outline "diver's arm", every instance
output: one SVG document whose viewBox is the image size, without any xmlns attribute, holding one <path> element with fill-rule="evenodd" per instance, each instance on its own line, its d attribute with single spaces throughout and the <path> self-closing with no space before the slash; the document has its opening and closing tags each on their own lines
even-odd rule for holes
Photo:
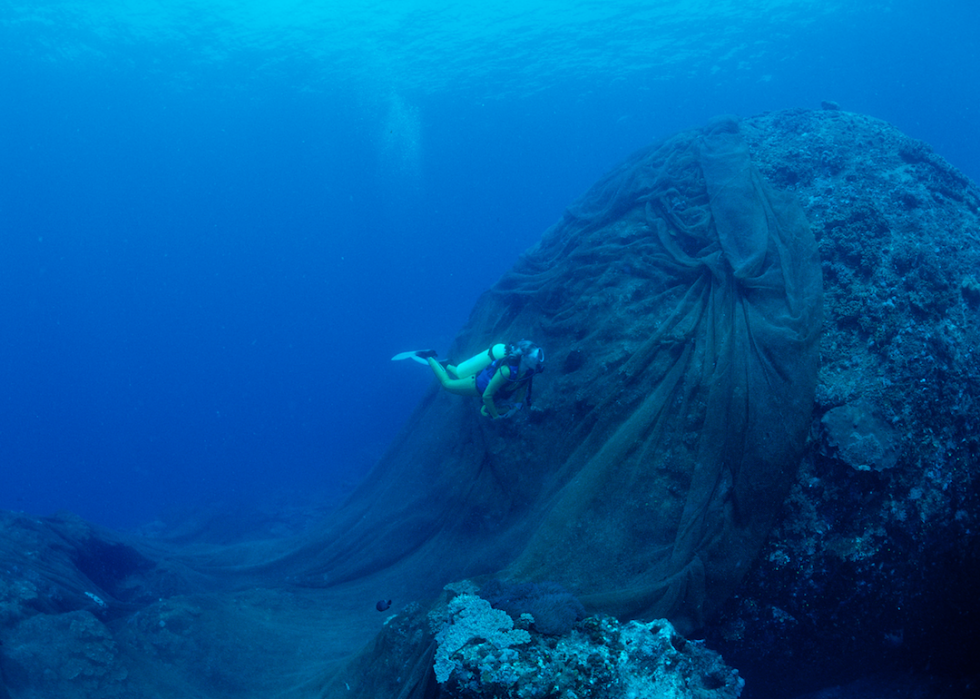
<svg viewBox="0 0 980 699">
<path fill-rule="evenodd" d="M 499 368 L 494 375 L 488 385 L 483 394 L 483 398 L 484 406 L 488 415 L 493 419 L 498 419 L 500 416 L 496 407 L 493 396 L 508 380 L 510 373 L 510 369 L 505 366 Z"/>
<path fill-rule="evenodd" d="M 519 387 L 510 400 L 516 405 L 521 404 L 525 402 L 530 384 L 529 381 L 524 381 Z"/>
</svg>

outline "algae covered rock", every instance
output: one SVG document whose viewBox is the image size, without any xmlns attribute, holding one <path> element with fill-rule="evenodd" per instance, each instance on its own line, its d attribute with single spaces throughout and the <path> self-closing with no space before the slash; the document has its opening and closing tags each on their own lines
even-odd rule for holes
<svg viewBox="0 0 980 699">
<path fill-rule="evenodd" d="M 739 697 L 744 683 L 736 671 L 724 665 L 720 655 L 680 636 L 667 620 L 622 623 L 609 616 L 588 617 L 561 637 L 513 628 L 510 617 L 473 594 L 463 594 L 438 607 L 429 615 L 436 628 L 435 676 L 446 696 L 462 699 L 515 699 L 576 698 L 613 699 L 637 697 L 724 699 Z M 527 615 L 519 622 L 531 629 L 534 620 Z"/>
<path fill-rule="evenodd" d="M 568 632 L 576 622 L 585 618 L 586 612 L 580 601 L 558 584 L 545 581 L 541 583 L 517 582 L 509 582 L 493 579 L 481 586 L 478 594 L 489 602 L 495 608 L 506 612 L 516 621 L 525 613 L 533 617 L 532 628 L 542 634 L 559 636 Z"/>
<path fill-rule="evenodd" d="M 40 614 L 27 619 L 5 636 L 4 647 L 5 660 L 4 671 L 10 688 L 19 697 L 83 697 L 87 699 L 97 699 L 129 696 L 129 688 L 126 682 L 129 672 L 119 655 L 119 648 L 108 629 L 91 612 L 75 611 L 59 615 Z"/>
<path fill-rule="evenodd" d="M 975 672 L 975 630 L 980 622 L 980 603 L 975 593 L 980 565 L 980 317 L 974 289 L 980 262 L 980 188 L 928 147 L 878 119 L 838 110 L 787 110 L 744 120 L 743 131 L 762 174 L 796 193 L 818 242 L 825 289 L 820 373 L 809 448 L 777 526 L 741 589 L 711 626 L 709 638 L 753 682 L 772 694 L 787 690 L 779 683 L 790 677 L 795 690 L 849 680 L 875 668 L 928 668 L 933 672 Z"/>
<path fill-rule="evenodd" d="M 834 455 L 857 470 L 875 470 L 879 471 L 892 468 L 897 464 L 898 458 L 899 435 L 894 428 L 875 414 L 872 407 L 863 401 L 857 401 L 829 409 L 823 416 L 822 424 L 826 431 L 826 443 L 837 450 Z"/>
<path fill-rule="evenodd" d="M 464 581 L 448 585 L 442 596 L 428 610 L 414 602 L 387 619 L 380 634 L 322 685 L 322 696 L 364 699 L 383 696 L 413 699 L 440 697 L 447 699 L 638 699 L 645 696 L 666 699 L 735 699 L 745 685 L 738 672 L 725 664 L 720 655 L 698 642 L 687 641 L 667 620 L 622 622 L 605 615 L 586 617 L 560 636 L 535 632 L 533 616 L 525 613 L 515 621 L 477 596 L 475 584 Z"/>
<path fill-rule="evenodd" d="M 14 624 L 27 617 L 36 613 L 33 608 L 38 596 L 38 591 L 35 583 L 28 579 L 9 577 L 0 578 L 0 628 Z"/>
</svg>

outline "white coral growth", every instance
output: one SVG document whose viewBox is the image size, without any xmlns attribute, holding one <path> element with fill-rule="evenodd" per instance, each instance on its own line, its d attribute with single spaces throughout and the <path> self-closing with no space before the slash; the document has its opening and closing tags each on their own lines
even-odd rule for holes
<svg viewBox="0 0 980 699">
<path fill-rule="evenodd" d="M 514 629 L 513 620 L 505 611 L 495 609 L 485 600 L 473 594 L 461 594 L 449 601 L 448 608 L 449 618 L 447 624 L 436 634 L 437 648 L 434 665 L 437 681 L 443 683 L 447 681 L 456 665 L 451 657 L 470 642 L 488 642 L 498 650 L 530 642 L 530 634 L 524 629 Z"/>
</svg>

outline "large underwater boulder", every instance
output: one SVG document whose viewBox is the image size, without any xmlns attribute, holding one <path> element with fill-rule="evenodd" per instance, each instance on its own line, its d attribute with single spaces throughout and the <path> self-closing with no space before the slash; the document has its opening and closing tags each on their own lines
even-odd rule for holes
<svg viewBox="0 0 980 699">
<path fill-rule="evenodd" d="M 795 473 L 810 425 L 818 365 L 818 337 L 821 326 L 821 275 L 815 240 L 796 200 L 771 188 L 756 169 L 736 120 L 722 119 L 701 130 L 683 133 L 640 152 L 597 183 L 478 303 L 449 354 L 457 362 L 497 342 L 533 338 L 549 353 L 547 373 L 535 380 L 533 410 L 512 422 L 482 420 L 472 401 L 432 390 L 389 451 L 340 514 L 335 535 L 304 572 L 310 584 L 331 585 L 387 570 L 419 595 L 456 578 L 492 574 L 522 580 L 558 582 L 578 596 L 589 610 L 630 618 L 669 618 L 682 629 L 696 629 L 733 592 L 764 540 Z"/>
<path fill-rule="evenodd" d="M 370 556 L 363 560 L 340 539 L 316 574 L 337 582 L 353 572 L 343 557 L 410 576 L 422 566 L 434 581 L 488 573 L 563 583 L 594 611 L 647 619 L 663 615 L 688 631 L 702 623 L 711 643 L 756 686 L 784 694 L 895 667 L 970 672 L 977 616 L 980 417 L 980 369 L 974 353 L 980 339 L 980 191 L 929 148 L 882 122 L 828 107 L 820 111 L 792 110 L 710 125 L 644 149 L 597 183 L 479 302 L 451 352 L 457 359 L 495 341 L 530 337 L 547 346 L 549 371 L 537 381 L 533 411 L 514 422 L 487 423 L 465 401 L 433 390 L 357 498 L 348 523 Z M 377 550 L 365 534 L 374 509 L 391 514 Z M 711 161 L 723 151 L 728 168 Z"/>
<path fill-rule="evenodd" d="M 966 683 L 978 681 L 975 661 L 980 623 L 980 466 L 980 188 L 925 144 L 874 118 L 830 109 L 779 111 L 743 121 L 742 131 L 761 173 L 776 186 L 795 192 L 818 240 L 825 287 L 825 312 L 820 375 L 808 449 L 777 526 L 746 580 L 709 628 L 709 640 L 765 694 L 776 695 L 854 678 L 874 667 L 929 670 L 955 684 L 949 696 L 964 696 Z"/>
</svg>

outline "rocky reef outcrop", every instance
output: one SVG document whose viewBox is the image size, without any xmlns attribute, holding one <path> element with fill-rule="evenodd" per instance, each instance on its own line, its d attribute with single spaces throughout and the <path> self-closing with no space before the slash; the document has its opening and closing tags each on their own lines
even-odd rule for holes
<svg viewBox="0 0 980 699">
<path fill-rule="evenodd" d="M 980 577 L 980 365 L 980 301 L 974 292 L 980 269 L 980 188 L 928 147 L 875 118 L 834 110 L 778 112 L 743 121 L 743 131 L 761 171 L 772 183 L 796 193 L 818 241 L 825 286 L 825 321 L 821 344 L 821 367 L 809 447 L 778 524 L 742 587 L 710 626 L 709 638 L 763 693 L 781 694 L 848 680 L 874 668 L 928 669 L 955 688 L 970 682 L 980 604 L 970 589 Z"/>
<path fill-rule="evenodd" d="M 481 596 L 484 592 L 468 580 L 447 585 L 446 593 L 426 610 L 414 603 L 389 618 L 376 640 L 334 677 L 324 692 L 360 699 L 379 696 L 460 698 L 464 699 L 621 699 L 658 696 L 664 699 L 736 699 L 745 685 L 737 671 L 725 665 L 719 654 L 681 636 L 667 619 L 623 622 L 607 615 L 590 616 L 559 635 L 536 632 L 533 615 L 523 614 L 516 621 Z"/>
</svg>

